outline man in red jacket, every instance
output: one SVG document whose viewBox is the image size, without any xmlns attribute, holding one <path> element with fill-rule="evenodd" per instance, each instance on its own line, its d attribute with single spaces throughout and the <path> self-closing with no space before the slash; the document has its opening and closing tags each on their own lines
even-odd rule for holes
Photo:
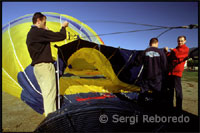
<svg viewBox="0 0 200 133">
<path fill-rule="evenodd" d="M 170 106 L 174 107 L 173 106 L 174 90 L 175 87 L 176 93 L 176 107 L 178 110 L 182 110 L 182 101 L 183 97 L 182 90 L 181 81 L 182 73 L 184 70 L 185 59 L 188 57 L 189 49 L 186 45 L 186 37 L 184 36 L 179 36 L 177 42 L 178 40 L 178 46 L 175 48 L 170 48 L 171 52 L 167 52 L 168 51 L 168 47 L 164 47 L 167 53 L 169 68 L 169 74 L 168 72 L 169 78 L 169 87 L 168 85 L 169 91 L 169 98 Z"/>
</svg>

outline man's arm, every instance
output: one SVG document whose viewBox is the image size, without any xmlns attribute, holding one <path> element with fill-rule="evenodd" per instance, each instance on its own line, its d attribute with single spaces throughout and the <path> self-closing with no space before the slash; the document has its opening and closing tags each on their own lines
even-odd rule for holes
<svg viewBox="0 0 200 133">
<path fill-rule="evenodd" d="M 186 47 L 186 48 L 178 50 L 177 49 L 173 49 L 172 52 L 174 52 L 176 57 L 176 58 L 180 59 L 185 58 L 187 57 L 189 52 L 189 48 Z"/>
<path fill-rule="evenodd" d="M 162 70 L 165 72 L 167 72 L 167 68 L 168 64 L 167 59 L 167 55 L 165 53 L 166 51 L 161 49 L 161 56 Z"/>
<path fill-rule="evenodd" d="M 60 31 L 61 32 L 55 32 L 48 30 L 43 30 L 42 28 L 42 31 L 40 35 L 40 37 L 41 41 L 48 42 L 52 42 L 61 41 L 65 39 L 66 37 L 66 30 L 63 26 Z"/>
<path fill-rule="evenodd" d="M 62 27 L 60 31 L 61 32 L 54 32 L 47 29 L 49 28 L 43 29 L 41 29 L 40 37 L 41 41 L 48 42 L 52 42 L 61 41 L 65 39 L 66 37 L 66 27 L 68 27 L 68 23 L 66 20 L 62 25 Z"/>
<path fill-rule="evenodd" d="M 168 52 L 168 49 L 170 48 L 166 47 L 164 48 L 164 52 L 165 52 L 167 57 L 169 57 L 171 54 L 171 52 Z"/>
</svg>

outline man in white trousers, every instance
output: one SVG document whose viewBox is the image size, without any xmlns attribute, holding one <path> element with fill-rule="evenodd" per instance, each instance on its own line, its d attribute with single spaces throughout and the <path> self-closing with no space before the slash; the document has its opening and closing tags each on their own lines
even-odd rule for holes
<svg viewBox="0 0 200 133">
<path fill-rule="evenodd" d="M 49 30 L 46 26 L 46 16 L 39 12 L 36 12 L 33 16 L 32 20 L 33 24 L 31 27 L 30 31 L 28 32 L 27 39 L 26 41 L 29 53 L 32 60 L 32 61 L 31 65 L 34 66 L 34 73 L 41 89 L 44 103 L 44 107 L 45 115 L 46 116 L 50 113 L 56 111 L 56 84 L 55 69 L 53 63 L 54 61 L 52 57 L 50 45 L 50 42 L 62 41 L 62 40 L 66 39 L 66 27 L 68 27 L 68 22 L 66 21 L 63 23 L 60 32 L 54 32 Z"/>
</svg>

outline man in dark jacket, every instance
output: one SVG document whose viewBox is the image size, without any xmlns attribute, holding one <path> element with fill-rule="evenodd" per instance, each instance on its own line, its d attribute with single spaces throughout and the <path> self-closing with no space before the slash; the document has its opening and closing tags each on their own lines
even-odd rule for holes
<svg viewBox="0 0 200 133">
<path fill-rule="evenodd" d="M 66 29 L 64 28 L 68 27 L 68 22 L 65 21 L 62 25 L 60 32 L 54 32 L 49 30 L 46 26 L 46 16 L 39 12 L 37 12 L 33 15 L 32 22 L 33 20 L 33 24 L 31 27 L 30 31 L 28 32 L 27 39 L 26 41 L 29 53 L 32 60 L 32 61 L 31 65 L 34 66 L 34 73 L 41 89 L 44 103 L 44 106 L 45 116 L 54 111 L 56 111 L 56 86 L 55 69 L 53 64 L 54 60 L 52 58 L 51 51 L 50 42 L 62 41 L 62 40 L 66 39 Z"/>
<path fill-rule="evenodd" d="M 146 107 L 152 109 L 152 111 L 156 111 L 156 112 L 161 109 L 162 111 L 163 103 L 164 103 L 166 98 L 164 96 L 166 92 L 165 82 L 165 78 L 167 75 L 167 58 L 164 49 L 158 49 L 158 39 L 156 38 L 152 38 L 149 43 L 150 47 L 143 51 L 138 52 L 133 62 L 132 61 L 126 69 L 130 69 L 134 66 L 141 66 L 141 72 L 138 77 L 135 83 L 136 85 L 140 86 L 141 90 L 137 101 Z M 154 104 L 149 104 L 149 103 L 153 103 Z"/>
<path fill-rule="evenodd" d="M 168 82 L 169 88 L 169 96 L 170 94 L 169 98 L 170 106 L 173 107 L 174 89 L 175 87 L 176 93 L 176 107 L 178 110 L 182 110 L 182 101 L 183 97 L 182 90 L 181 81 L 182 73 L 184 70 L 184 65 L 186 60 L 184 60 L 188 57 L 189 49 L 186 45 L 186 37 L 184 36 L 179 36 L 177 40 L 178 41 L 178 45 L 177 47 L 173 49 L 174 48 L 169 49 L 172 51 L 170 52 L 168 52 L 168 47 L 165 48 L 168 59 L 169 65 L 169 71 L 168 75 L 169 75 L 168 79 L 169 83 Z"/>
<path fill-rule="evenodd" d="M 143 60 L 143 68 L 141 86 L 141 93 L 145 93 L 149 91 L 152 91 L 153 96 L 154 100 L 156 103 L 160 101 L 161 95 L 161 90 L 163 83 L 163 79 L 167 70 L 167 61 L 166 56 L 163 50 L 159 49 L 158 48 L 158 39 L 156 38 L 152 38 L 150 41 L 149 45 L 150 47 L 145 50 L 142 57 L 143 57 L 142 62 Z"/>
</svg>

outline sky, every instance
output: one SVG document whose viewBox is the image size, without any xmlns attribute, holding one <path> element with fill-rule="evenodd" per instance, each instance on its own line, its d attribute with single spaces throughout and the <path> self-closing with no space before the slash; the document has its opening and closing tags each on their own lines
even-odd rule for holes
<svg viewBox="0 0 200 133">
<path fill-rule="evenodd" d="M 54 12 L 71 16 L 83 22 L 93 29 L 100 37 L 106 45 L 110 46 L 117 47 L 134 50 L 143 50 L 147 48 L 151 38 L 156 37 L 166 29 L 150 31 L 133 32 L 120 34 L 115 34 L 100 36 L 103 34 L 118 32 L 123 32 L 137 30 L 156 28 L 155 27 L 143 26 L 125 23 L 104 22 L 107 21 L 111 21 L 128 22 L 146 24 L 171 27 L 169 26 L 183 26 L 193 24 L 198 24 L 198 2 L 2 2 L 2 26 L 10 22 L 19 17 L 23 16 L 27 14 L 33 14 L 36 12 Z M 177 45 L 177 37 L 184 34 L 187 38 L 186 44 L 189 48 L 194 47 L 198 47 L 198 29 L 174 29 L 167 32 L 158 38 L 159 40 L 159 48 L 167 47 L 171 48 L 175 48 Z"/>
</svg>

